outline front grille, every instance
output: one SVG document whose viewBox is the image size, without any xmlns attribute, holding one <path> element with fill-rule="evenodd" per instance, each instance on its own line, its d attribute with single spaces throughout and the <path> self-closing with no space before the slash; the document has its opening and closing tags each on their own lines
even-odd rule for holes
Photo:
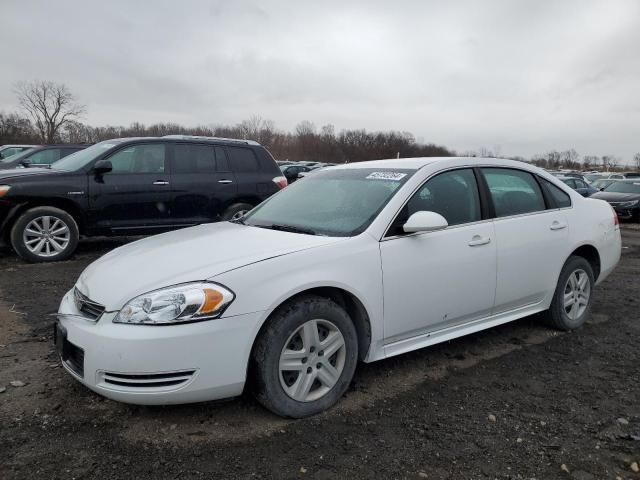
<svg viewBox="0 0 640 480">
<path fill-rule="evenodd" d="M 104 306 L 91 300 L 83 294 L 80 291 L 76 286 L 74 289 L 74 299 L 75 305 L 78 311 L 86 318 L 93 321 L 97 321 L 104 312 L 105 308 Z"/>
<path fill-rule="evenodd" d="M 183 385 L 190 381 L 196 372 L 195 370 L 188 370 L 176 372 L 152 374 L 129 374 L 105 372 L 102 373 L 102 381 L 107 385 L 118 388 L 130 390 L 131 389 L 139 390 L 158 389 L 169 389 Z"/>
</svg>

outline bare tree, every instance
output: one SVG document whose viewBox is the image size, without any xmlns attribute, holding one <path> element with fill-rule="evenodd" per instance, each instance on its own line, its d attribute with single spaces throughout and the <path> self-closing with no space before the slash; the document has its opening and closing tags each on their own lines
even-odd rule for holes
<svg viewBox="0 0 640 480">
<path fill-rule="evenodd" d="M 78 103 L 75 97 L 64 84 L 47 81 L 34 81 L 30 82 L 20 82 L 16 85 L 15 90 L 19 103 L 31 118 L 43 142 L 49 144 L 54 143 L 61 128 L 72 121 L 77 121 L 86 111 L 85 106 Z"/>
<path fill-rule="evenodd" d="M 640 170 L 640 153 L 636 153 L 633 158 L 635 165 L 637 170 Z"/>
</svg>

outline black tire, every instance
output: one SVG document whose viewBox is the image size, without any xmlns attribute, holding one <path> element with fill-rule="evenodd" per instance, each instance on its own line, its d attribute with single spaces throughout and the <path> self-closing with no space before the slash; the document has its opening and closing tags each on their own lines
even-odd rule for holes
<svg viewBox="0 0 640 480">
<path fill-rule="evenodd" d="M 561 272 L 550 308 L 543 315 L 544 319 L 553 327 L 565 331 L 573 330 L 583 325 L 590 318 L 592 305 L 594 281 L 594 273 L 591 265 L 585 258 L 577 256 L 571 256 L 565 263 Z M 582 313 L 575 318 L 571 318 L 567 312 L 564 303 L 565 291 L 568 287 L 569 278 L 576 272 L 585 271 L 589 284 L 589 290 L 590 290 L 586 307 Z"/>
<path fill-rule="evenodd" d="M 23 259 L 32 263 L 60 261 L 68 258 L 74 252 L 77 247 L 79 236 L 79 231 L 78 226 L 73 217 L 63 210 L 53 207 L 44 206 L 32 208 L 24 212 L 17 220 L 14 224 L 11 230 L 10 237 L 11 244 L 15 252 Z M 33 221 L 42 217 L 50 217 L 50 225 L 55 225 L 56 220 L 59 221 L 58 226 L 62 224 L 68 228 L 68 242 L 56 241 L 56 245 L 64 245 L 63 249 L 57 252 L 52 243 L 49 248 L 49 255 L 44 248 L 42 254 L 37 254 L 29 249 L 25 240 L 24 235 L 28 225 Z"/>
<path fill-rule="evenodd" d="M 254 208 L 254 206 L 250 204 L 246 203 L 235 203 L 230 206 L 223 212 L 222 216 L 222 220 L 226 221 L 233 220 L 235 216 L 242 212 L 245 213 Z"/>
<path fill-rule="evenodd" d="M 258 401 L 269 410 L 283 417 L 302 418 L 319 413 L 331 407 L 344 395 L 352 380 L 358 360 L 358 341 L 355 326 L 343 308 L 330 299 L 314 296 L 304 296 L 286 305 L 275 312 L 261 332 L 253 348 L 251 361 L 252 387 Z M 314 319 L 327 320 L 340 331 L 344 340 L 344 364 L 343 369 L 334 386 L 318 399 L 311 401 L 297 401 L 286 393 L 281 383 L 279 364 L 281 352 L 290 338 L 303 324 Z"/>
</svg>

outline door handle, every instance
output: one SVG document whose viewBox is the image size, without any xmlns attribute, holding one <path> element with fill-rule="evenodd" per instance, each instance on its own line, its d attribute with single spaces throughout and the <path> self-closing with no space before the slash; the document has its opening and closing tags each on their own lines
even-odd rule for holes
<svg viewBox="0 0 640 480">
<path fill-rule="evenodd" d="M 483 237 L 479 235 L 474 235 L 468 245 L 472 247 L 477 246 L 488 244 L 491 242 L 491 238 L 487 236 L 488 237 Z"/>
<path fill-rule="evenodd" d="M 567 227 L 567 224 L 563 222 L 555 221 L 551 224 L 550 229 L 551 230 L 559 230 L 563 229 Z"/>
<path fill-rule="evenodd" d="M 153 185 L 169 185 L 169 182 L 167 181 L 158 180 L 153 182 Z"/>
<path fill-rule="evenodd" d="M 221 179 L 223 180 L 219 180 L 218 183 L 223 184 L 230 184 L 234 182 L 231 180 L 225 179 Z"/>
</svg>

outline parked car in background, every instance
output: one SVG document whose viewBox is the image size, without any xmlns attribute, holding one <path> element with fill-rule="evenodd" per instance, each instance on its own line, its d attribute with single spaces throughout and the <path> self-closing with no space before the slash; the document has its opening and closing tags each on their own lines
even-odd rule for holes
<svg viewBox="0 0 640 480">
<path fill-rule="evenodd" d="M 0 160 L 4 159 L 27 150 L 37 147 L 37 145 L 4 145 L 0 147 Z"/>
<path fill-rule="evenodd" d="M 304 165 L 296 164 L 292 164 L 281 167 L 281 171 L 286 178 L 289 184 L 290 184 L 296 181 L 301 173 L 309 171 L 310 167 Z"/>
<path fill-rule="evenodd" d="M 624 177 L 627 179 L 631 179 L 640 178 L 640 172 L 623 172 Z"/>
<path fill-rule="evenodd" d="M 84 149 L 89 145 L 72 145 L 64 144 L 62 145 L 49 145 L 32 148 L 4 159 L 0 160 L 0 170 L 4 170 L 16 168 L 37 167 L 42 167 L 47 168 L 60 159 Z"/>
<path fill-rule="evenodd" d="M 557 178 L 579 193 L 584 197 L 588 197 L 595 193 L 599 191 L 599 189 L 595 188 L 580 178 L 571 176 L 572 177 L 561 177 L 557 177 Z"/>
<path fill-rule="evenodd" d="M 598 179 L 593 181 L 590 185 L 594 188 L 595 188 L 599 191 L 603 190 L 604 189 L 610 185 L 620 180 L 612 179 Z"/>
<path fill-rule="evenodd" d="M 23 259 L 34 262 L 58 261 L 67 258 L 76 248 L 80 236 L 150 234 L 203 223 L 240 218 L 255 206 L 288 184 L 270 153 L 256 142 L 240 140 L 184 136 L 167 136 L 150 138 L 122 138 L 101 142 L 54 163 L 50 169 L 17 169 L 0 172 L 0 235 Z"/>
<path fill-rule="evenodd" d="M 603 190 L 593 195 L 591 198 L 605 200 L 613 207 L 620 219 L 627 220 L 631 220 L 635 222 L 640 222 L 640 180 L 624 180 L 617 181 L 607 187 Z"/>
<path fill-rule="evenodd" d="M 577 178 L 581 180 L 586 183 L 590 183 L 590 182 L 586 177 L 586 176 L 579 172 L 563 171 L 550 171 L 549 173 L 558 178 L 565 177 Z"/>
<path fill-rule="evenodd" d="M 205 225 L 148 238 L 120 247 L 88 266 L 60 304 L 55 334 L 57 348 L 66 371 L 93 391 L 118 401 L 140 404 L 170 404 L 205 401 L 239 395 L 248 383 L 266 409 L 287 417 L 306 417 L 332 407 L 348 389 L 359 361 L 372 362 L 422 348 L 538 313 L 558 329 L 573 330 L 589 319 L 595 286 L 609 275 L 620 259 L 621 239 L 616 215 L 606 202 L 587 199 L 536 167 L 516 161 L 452 157 L 361 162 L 320 171 L 281 191 L 235 222 Z"/>
</svg>

